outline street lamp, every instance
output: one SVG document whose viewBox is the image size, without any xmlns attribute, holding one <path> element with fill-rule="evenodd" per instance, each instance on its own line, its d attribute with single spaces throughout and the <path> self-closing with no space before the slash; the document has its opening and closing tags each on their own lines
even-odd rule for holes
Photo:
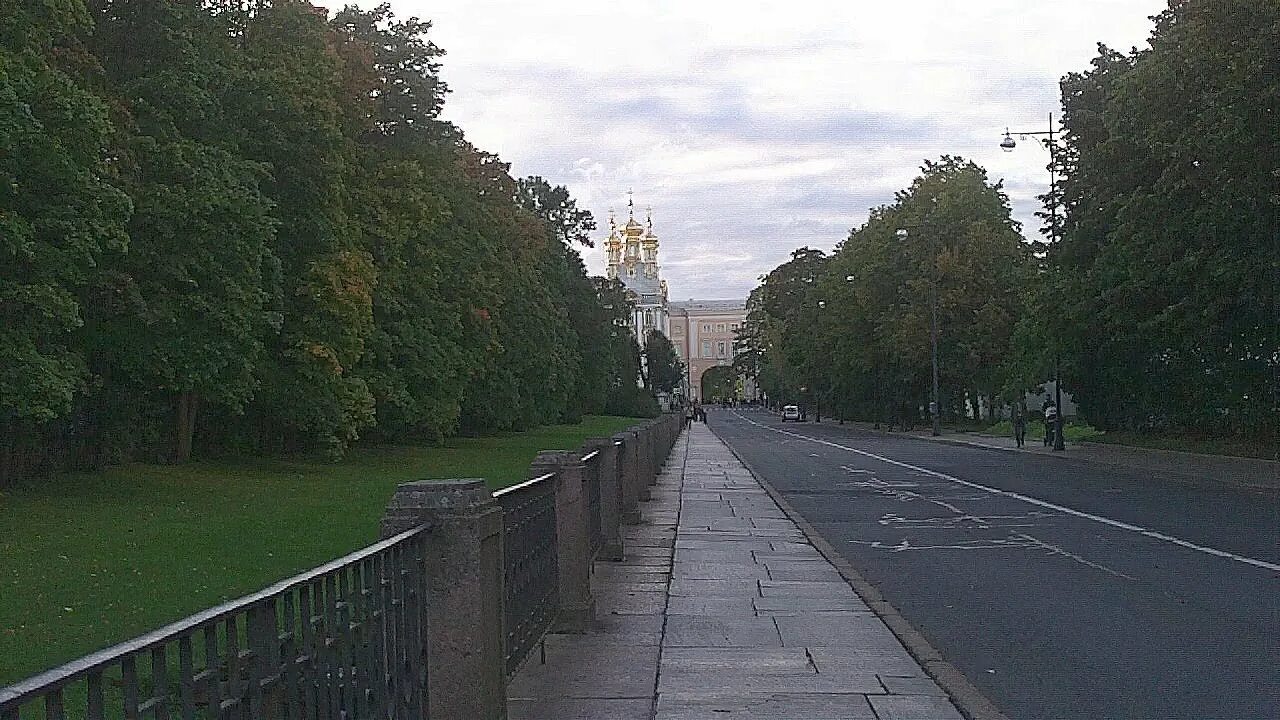
<svg viewBox="0 0 1280 720">
<path fill-rule="evenodd" d="M 1017 133 L 1011 133 L 1008 128 L 999 145 L 1004 152 L 1012 152 L 1018 146 L 1012 135 L 1024 139 L 1031 138 L 1047 149 L 1050 154 L 1050 190 L 1049 197 L 1051 245 L 1056 245 L 1060 241 L 1057 217 L 1056 169 L 1057 153 L 1059 149 L 1055 136 L 1053 116 L 1050 112 L 1048 129 L 1044 131 L 1021 131 Z M 1064 417 L 1061 394 L 1060 369 L 1060 353 L 1055 342 L 1054 373 L 1056 417 L 1053 449 L 1060 452 L 1065 449 L 1063 433 Z"/>
<path fill-rule="evenodd" d="M 940 436 L 940 401 L 938 355 L 936 278 L 933 278 L 930 285 L 930 335 L 932 370 L 932 400 L 930 404 L 930 413 L 932 417 L 932 436 Z M 904 240 L 910 236 L 909 229 L 919 229 L 920 225 L 900 227 L 894 232 L 899 240 Z"/>
</svg>

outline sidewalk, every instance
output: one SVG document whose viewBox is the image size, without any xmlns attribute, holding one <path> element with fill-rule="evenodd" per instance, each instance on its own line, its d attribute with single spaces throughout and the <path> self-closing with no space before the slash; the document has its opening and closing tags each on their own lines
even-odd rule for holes
<svg viewBox="0 0 1280 720">
<path fill-rule="evenodd" d="M 1065 451 L 1055 451 L 1043 445 L 1043 426 L 1031 426 L 1023 448 L 1019 449 L 1012 437 L 946 430 L 938 437 L 933 437 L 929 429 L 893 432 L 875 430 L 870 422 L 857 422 L 848 424 L 865 430 L 899 436 L 906 436 L 936 442 L 1015 452 L 1040 454 L 1052 457 L 1087 461 L 1166 475 L 1173 474 L 1192 480 L 1222 483 L 1254 489 L 1271 490 L 1280 489 L 1280 461 L 1205 454 L 1100 443 L 1067 441 Z"/>
<path fill-rule="evenodd" d="M 961 715 L 878 617 L 864 603 L 718 438 L 697 422 L 677 444 L 650 502 L 643 505 L 645 523 L 627 529 L 627 560 L 620 563 L 597 562 L 594 579 L 599 627 L 591 635 L 549 635 L 545 666 L 534 659 L 515 676 L 509 690 L 511 720 L 762 720 L 766 718 L 804 720 L 961 720 Z"/>
</svg>

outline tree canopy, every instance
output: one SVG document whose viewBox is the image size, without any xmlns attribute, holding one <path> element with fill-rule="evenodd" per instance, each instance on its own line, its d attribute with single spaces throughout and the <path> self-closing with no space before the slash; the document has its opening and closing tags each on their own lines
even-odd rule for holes
<svg viewBox="0 0 1280 720">
<path fill-rule="evenodd" d="M 611 283 L 588 277 L 577 248 L 589 245 L 595 221 L 563 188 L 538 177 L 515 180 L 507 164 L 469 143 L 459 128 L 438 118 L 448 89 L 438 75 L 443 51 L 429 39 L 429 21 L 397 18 L 387 6 L 344 8 L 331 17 L 303 0 L 243 4 L 103 0 L 20 0 L 0 17 L 0 147 L 23 149 L 0 154 L 0 380 L 0 480 L 43 469 L 139 458 L 171 461 L 226 450 L 343 452 L 356 441 L 431 441 L 458 432 L 479 434 L 575 419 L 594 411 L 648 412 L 652 403 L 637 391 L 639 348 L 620 325 L 628 312 L 625 295 Z"/>
</svg>

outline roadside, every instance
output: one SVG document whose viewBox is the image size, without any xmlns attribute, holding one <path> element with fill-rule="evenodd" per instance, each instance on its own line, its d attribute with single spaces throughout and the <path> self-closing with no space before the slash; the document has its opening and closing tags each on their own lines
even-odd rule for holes
<svg viewBox="0 0 1280 720">
<path fill-rule="evenodd" d="M 1013 437 L 944 429 L 941 436 L 933 437 L 928 427 L 905 431 L 889 431 L 876 428 L 873 423 L 848 421 L 846 426 L 891 437 L 910 437 L 922 440 L 1002 451 L 1042 455 L 1058 459 L 1077 460 L 1152 472 L 1162 477 L 1191 482 L 1209 482 L 1266 491 L 1280 491 L 1280 462 L 1270 460 L 1154 449 L 1125 445 L 1081 441 L 1067 442 L 1065 451 L 1057 452 L 1043 445 L 1043 426 L 1031 426 L 1023 448 L 1018 448 Z M 836 424 L 828 420 L 821 424 Z"/>
</svg>

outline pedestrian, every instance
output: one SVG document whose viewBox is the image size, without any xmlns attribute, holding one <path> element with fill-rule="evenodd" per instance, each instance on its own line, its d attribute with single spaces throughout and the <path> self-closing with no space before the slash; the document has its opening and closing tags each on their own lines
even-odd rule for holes
<svg viewBox="0 0 1280 720">
<path fill-rule="evenodd" d="M 1057 420 L 1057 407 L 1050 401 L 1044 411 L 1045 430 L 1044 441 L 1044 446 L 1048 447 L 1052 444 Z"/>
<path fill-rule="evenodd" d="M 684 427 L 687 429 L 690 425 L 694 416 L 694 406 L 686 402 L 683 413 Z"/>
<path fill-rule="evenodd" d="M 1016 444 L 1017 448 L 1023 448 L 1026 431 L 1026 411 L 1020 404 L 1013 409 L 1013 416 L 1012 421 Z"/>
</svg>

